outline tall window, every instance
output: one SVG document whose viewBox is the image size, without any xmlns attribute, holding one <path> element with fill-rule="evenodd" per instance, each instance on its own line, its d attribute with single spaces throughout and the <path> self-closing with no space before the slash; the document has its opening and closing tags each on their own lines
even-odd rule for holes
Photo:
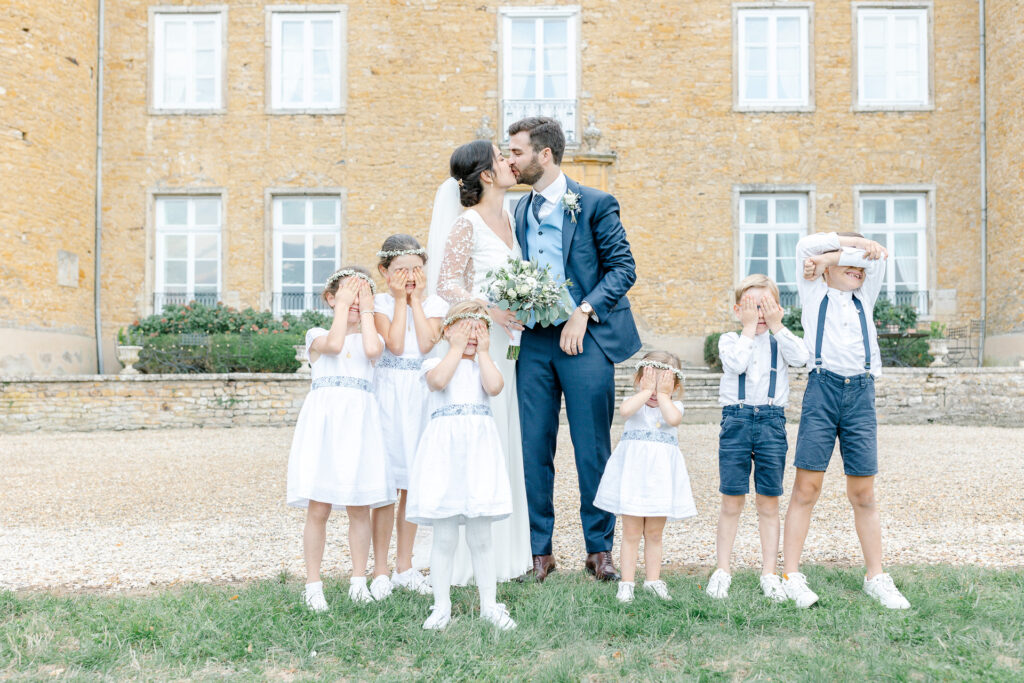
<svg viewBox="0 0 1024 683">
<path fill-rule="evenodd" d="M 796 288 L 798 278 L 795 250 L 798 240 L 807 233 L 807 194 L 742 194 L 740 202 L 740 248 L 742 277 L 756 273 L 767 275 L 778 283 L 782 305 L 786 307 L 798 306 Z"/>
<path fill-rule="evenodd" d="M 736 63 L 738 70 L 737 106 L 743 108 L 805 107 L 810 105 L 809 28 L 809 10 L 804 8 L 785 9 L 773 8 L 737 9 Z"/>
<path fill-rule="evenodd" d="M 186 304 L 194 300 L 212 306 L 220 299 L 221 285 L 221 239 L 222 215 L 220 198 L 212 196 L 189 197 L 157 197 L 156 202 L 156 289 L 154 297 L 154 308 L 158 313 L 166 304 Z"/>
<path fill-rule="evenodd" d="M 915 307 L 920 314 L 928 314 L 926 228 L 926 194 L 902 194 L 862 194 L 860 198 L 861 232 L 869 239 L 875 240 L 887 248 L 889 255 L 886 274 L 886 282 L 881 295 L 897 305 L 909 304 Z"/>
<path fill-rule="evenodd" d="M 926 9 L 896 9 L 863 7 L 857 9 L 857 72 L 858 107 L 916 107 L 927 106 L 929 102 L 928 18 Z"/>
<path fill-rule="evenodd" d="M 322 310 L 326 307 L 320 295 L 326 280 L 337 267 L 340 259 L 340 200 L 336 197 L 319 197 L 296 196 L 275 198 L 273 202 L 274 247 L 274 313 L 297 312 L 308 310 Z"/>
<path fill-rule="evenodd" d="M 506 131 L 511 122 L 529 116 L 549 116 L 560 121 L 569 144 L 577 142 L 577 25 L 579 13 L 577 8 L 502 8 L 502 59 L 503 71 L 502 129 Z"/>
<path fill-rule="evenodd" d="M 154 25 L 153 63 L 153 94 L 152 101 L 154 109 L 183 110 L 208 110 L 222 108 L 223 55 L 222 50 L 223 12 L 161 12 L 152 14 Z"/>
<path fill-rule="evenodd" d="M 276 11 L 271 13 L 271 84 L 272 110 L 340 110 L 343 106 L 342 82 L 343 78 L 343 17 L 341 11 L 311 12 Z"/>
</svg>

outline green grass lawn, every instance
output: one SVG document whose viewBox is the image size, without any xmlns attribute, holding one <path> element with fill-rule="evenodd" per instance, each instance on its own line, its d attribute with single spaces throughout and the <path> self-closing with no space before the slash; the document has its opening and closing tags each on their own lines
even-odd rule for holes
<svg viewBox="0 0 1024 683">
<path fill-rule="evenodd" d="M 675 573 L 665 577 L 675 600 L 666 604 L 639 590 L 634 604 L 622 607 L 614 598 L 615 584 L 599 584 L 579 573 L 554 573 L 546 583 L 501 584 L 498 593 L 520 625 L 516 631 L 501 634 L 479 619 L 475 589 L 454 589 L 454 621 L 445 633 L 425 632 L 420 628 L 432 599 L 398 591 L 385 603 L 357 606 L 346 600 L 347 581 L 326 581 L 330 612 L 315 616 L 300 605 L 301 583 L 292 576 L 242 587 L 186 587 L 137 596 L 64 595 L 0 592 L 0 678 L 132 678 L 389 679 L 676 680 L 901 680 L 1024 680 L 1024 570 L 994 571 L 940 566 L 895 568 L 892 574 L 913 605 L 908 612 L 887 612 L 862 593 L 860 570 L 809 567 L 809 584 L 822 596 L 818 606 L 802 611 L 789 604 L 771 605 L 759 595 L 756 573 L 737 573 L 728 601 L 714 602 L 701 592 L 704 578 Z"/>
</svg>

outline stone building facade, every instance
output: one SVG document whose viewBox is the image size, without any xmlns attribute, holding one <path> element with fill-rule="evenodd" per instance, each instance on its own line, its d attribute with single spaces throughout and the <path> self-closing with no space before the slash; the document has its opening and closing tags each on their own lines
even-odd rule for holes
<svg viewBox="0 0 1024 683">
<path fill-rule="evenodd" d="M 101 342 L 110 369 L 116 329 L 183 297 L 282 310 L 308 306 L 321 275 L 339 262 L 371 265 L 382 240 L 395 231 L 426 238 L 433 195 L 455 145 L 479 137 L 501 140 L 507 119 L 538 110 L 560 117 L 573 139 L 564 165 L 570 176 L 616 194 L 637 261 L 639 280 L 630 297 L 645 340 L 699 362 L 704 335 L 732 327 L 729 292 L 748 270 L 763 270 L 792 279 L 791 243 L 803 232 L 858 229 L 887 240 L 897 255 L 886 286 L 889 297 L 918 306 L 923 317 L 960 325 L 982 316 L 979 3 L 966 0 L 803 2 L 719 1 L 628 3 L 600 0 L 560 6 L 537 2 L 357 1 L 342 4 L 249 0 L 136 2 L 105 0 Z M 47 155 L 12 134 L 0 171 L 25 189 L 0 197 L 4 236 L 3 292 L 4 372 L 50 372 L 35 353 L 39 333 L 92 335 L 91 252 L 95 84 L 81 77 L 95 61 L 95 4 L 16 0 L 3 36 L 45 31 L 81 49 L 76 68 L 60 53 L 23 39 L 0 68 L 1 131 L 25 121 L 76 140 Z M 1024 57 L 1021 20 L 1012 0 L 989 0 L 989 188 L 988 327 L 993 361 L 1012 362 L 1024 354 L 1020 273 L 1024 242 L 1014 238 L 1013 220 L 1024 208 L 1017 157 L 1022 121 L 1016 66 Z M 82 274 L 76 290 L 56 287 L 58 250 L 77 254 Z M 30 93 L 25 110 L 11 109 L 12 91 Z M 19 234 L 41 246 L 19 255 Z M 22 171 L 43 163 L 40 177 Z"/>
</svg>

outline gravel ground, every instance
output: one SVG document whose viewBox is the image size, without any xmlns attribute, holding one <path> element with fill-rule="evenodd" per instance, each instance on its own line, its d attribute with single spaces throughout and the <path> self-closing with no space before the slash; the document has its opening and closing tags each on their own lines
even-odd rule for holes
<svg viewBox="0 0 1024 683">
<path fill-rule="evenodd" d="M 0 469 L 3 473 L 3 493 L 0 505 L 0 588 L 119 591 L 189 582 L 232 582 L 303 573 L 301 530 L 304 512 L 284 506 L 285 473 L 292 428 L 231 429 L 0 435 Z M 1024 457 L 1024 430 L 933 426 L 881 426 L 880 435 L 881 474 L 878 483 L 887 564 L 944 563 L 1000 567 L 1024 567 Z M 680 435 L 700 513 L 696 518 L 668 525 L 665 539 L 665 563 L 696 570 L 713 566 L 717 511 L 717 425 L 683 425 Z M 806 544 L 805 561 L 850 566 L 862 562 L 845 493 L 840 458 L 835 454 Z M 556 556 L 562 568 L 581 569 L 584 550 L 578 516 L 578 492 L 567 429 L 562 428 L 558 454 Z M 344 514 L 337 513 L 330 522 L 324 571 L 338 575 L 349 571 Z M 760 559 L 754 505 L 746 506 L 735 549 L 737 566 L 758 567 Z M 792 485 L 792 467 L 786 477 L 787 497 Z M 790 442 L 795 441 L 795 426 L 790 427 Z"/>
</svg>

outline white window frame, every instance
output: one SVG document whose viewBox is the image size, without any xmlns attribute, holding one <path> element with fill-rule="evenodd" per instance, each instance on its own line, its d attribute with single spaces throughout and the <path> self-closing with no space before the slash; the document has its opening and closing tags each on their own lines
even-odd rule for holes
<svg viewBox="0 0 1024 683">
<path fill-rule="evenodd" d="M 222 194 L 186 194 L 154 194 L 155 272 L 155 281 L 154 292 L 158 294 L 168 294 L 164 265 L 166 257 L 164 237 L 170 235 L 183 235 L 187 237 L 185 299 L 190 301 L 196 297 L 195 266 L 196 257 L 195 239 L 196 235 L 215 235 L 217 239 L 217 280 L 215 291 L 219 298 L 223 298 L 224 292 L 223 260 L 224 250 L 223 230 L 224 220 L 224 202 Z M 217 203 L 218 221 L 216 226 L 198 226 L 195 222 L 195 201 L 215 199 Z M 187 218 L 184 226 L 166 224 L 163 207 L 165 201 L 187 201 Z M 154 303 L 154 312 L 158 313 L 163 309 Z"/>
<path fill-rule="evenodd" d="M 887 263 L 885 283 L 881 293 L 895 303 L 896 286 L 895 257 L 894 243 L 896 234 L 917 234 L 918 263 L 917 268 L 919 299 L 917 306 L 919 317 L 926 318 L 930 315 L 932 285 L 935 275 L 934 214 L 934 186 L 904 186 L 893 188 L 864 186 L 855 188 L 855 205 L 857 231 L 869 237 L 873 234 L 882 233 L 887 236 L 887 243 L 883 244 L 889 252 Z M 893 199 L 912 199 L 918 200 L 918 222 L 914 224 L 894 223 Z M 886 224 L 865 224 L 863 220 L 864 199 L 886 199 Z"/>
<path fill-rule="evenodd" d="M 815 111 L 814 80 L 814 27 L 813 2 L 745 2 L 733 4 L 733 97 L 734 111 L 745 112 L 770 112 Z M 770 97 L 762 100 L 745 98 L 746 85 L 745 38 L 746 31 L 744 19 L 750 17 L 764 17 L 770 19 L 768 52 L 769 64 L 769 96 L 777 89 L 777 72 L 773 67 L 777 55 L 774 49 L 777 23 L 773 19 L 796 16 L 800 19 L 802 36 L 800 65 L 801 81 L 801 97 L 785 100 Z"/>
<path fill-rule="evenodd" d="M 272 5 L 265 7 L 266 19 L 266 112 L 272 114 L 292 115 L 299 114 L 345 114 L 347 104 L 347 6 L 335 4 L 312 5 Z M 291 105 L 284 102 L 282 95 L 281 62 L 281 22 L 286 19 L 294 19 L 297 14 L 310 21 L 316 19 L 331 19 L 333 24 L 336 47 L 332 54 L 332 67 L 336 69 L 335 92 L 331 102 L 317 105 L 311 101 L 312 91 L 312 80 L 309 76 L 312 72 L 312 48 L 308 47 L 304 60 L 305 88 L 305 99 L 301 105 Z M 305 29 L 307 42 L 311 36 L 311 24 L 307 23 Z"/>
<path fill-rule="evenodd" d="M 226 47 L 227 7 L 222 5 L 185 6 L 155 6 L 149 8 L 148 24 L 149 30 L 149 77 L 148 108 L 150 114 L 220 114 L 226 111 L 225 105 Z M 193 98 L 195 86 L 191 79 L 194 74 L 194 68 L 189 68 L 190 80 L 186 85 L 187 98 L 184 104 L 167 105 L 163 100 L 165 69 L 164 31 L 163 27 L 168 19 L 194 19 L 201 16 L 213 17 L 216 22 L 215 32 L 218 37 L 214 44 L 216 70 L 214 82 L 214 98 L 211 104 L 196 103 Z M 190 20 L 189 35 L 191 41 L 194 34 Z M 194 51 L 189 50 L 190 62 Z"/>
<path fill-rule="evenodd" d="M 768 276 L 779 284 L 776 277 L 778 256 L 775 237 L 781 233 L 791 233 L 796 235 L 798 239 L 809 233 L 813 203 L 813 190 L 805 188 L 795 189 L 785 189 L 774 187 L 767 190 L 763 188 L 750 190 L 736 189 L 736 223 L 737 227 L 735 285 L 739 283 L 746 275 L 746 241 L 751 234 L 768 234 Z M 799 218 L 796 224 L 779 224 L 775 222 L 776 202 L 780 200 L 797 199 Z M 745 204 L 747 200 L 763 200 L 768 200 L 768 223 L 746 223 Z M 799 263 L 795 271 L 796 278 L 800 276 Z M 791 256 L 795 259 L 795 252 Z M 793 286 L 795 291 L 795 280 Z"/>
<path fill-rule="evenodd" d="M 562 122 L 568 148 L 579 145 L 579 118 L 580 50 L 581 46 L 580 35 L 581 9 L 578 4 L 554 7 L 503 7 L 499 9 L 499 25 L 501 68 L 501 97 L 498 120 L 501 124 L 503 141 L 508 142 L 507 128 L 512 122 L 506 112 L 506 102 L 536 101 L 541 102 L 547 99 L 543 97 L 543 40 L 535 42 L 537 70 L 535 96 L 538 92 L 542 95 L 531 98 L 513 98 L 511 93 L 512 79 L 511 75 L 512 61 L 511 24 L 513 20 L 534 19 L 542 26 L 543 20 L 563 18 L 567 20 L 567 98 L 550 99 L 551 103 L 572 102 L 570 112 Z M 551 115 L 543 111 L 543 105 L 539 105 L 537 115 Z"/>
<path fill-rule="evenodd" d="M 271 195 L 272 219 L 272 294 L 283 294 L 282 256 L 283 252 L 282 239 L 283 235 L 301 235 L 305 237 L 304 270 L 304 305 L 300 308 L 286 307 L 275 299 L 272 304 L 274 315 L 280 315 L 286 313 L 300 313 L 306 310 L 317 309 L 323 283 L 312 279 L 313 262 L 312 251 L 313 236 L 329 235 L 335 239 L 335 269 L 341 264 L 342 210 L 342 198 L 336 193 L 312 193 L 308 194 L 288 193 L 280 193 Z M 335 201 L 335 223 L 329 226 L 320 226 L 312 224 L 312 200 L 329 199 Z M 282 202 L 287 200 L 305 200 L 305 219 L 303 225 L 283 225 Z"/>
<path fill-rule="evenodd" d="M 854 2 L 852 6 L 853 46 L 854 75 L 852 85 L 852 91 L 853 111 L 934 111 L 934 78 L 933 11 L 932 2 L 905 2 Z M 888 16 L 890 27 L 898 13 L 915 13 L 919 16 L 922 39 L 919 58 L 923 67 L 919 75 L 922 99 L 910 101 L 898 100 L 891 96 L 881 100 L 865 100 L 863 96 L 863 46 L 861 39 L 864 35 L 861 21 L 870 16 Z M 889 93 L 893 88 L 891 75 L 887 74 Z M 891 52 L 892 44 L 887 46 L 887 52 Z M 893 61 L 887 58 L 887 64 Z"/>
</svg>

